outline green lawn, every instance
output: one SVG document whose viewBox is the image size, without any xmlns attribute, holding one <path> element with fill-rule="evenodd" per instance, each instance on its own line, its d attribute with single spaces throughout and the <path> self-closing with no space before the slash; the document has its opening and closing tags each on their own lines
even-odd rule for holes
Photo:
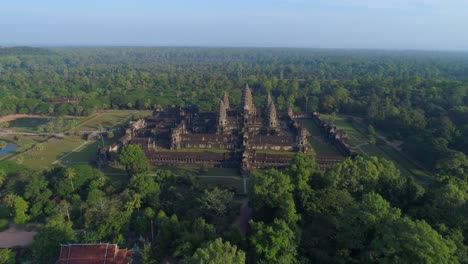
<svg viewBox="0 0 468 264">
<path fill-rule="evenodd" d="M 37 151 L 28 150 L 20 155 L 23 157 L 23 164 L 32 169 L 44 169 L 48 167 L 55 161 L 79 146 L 85 142 L 80 137 L 70 136 L 72 137 L 60 138 L 52 138 L 47 141 L 43 143 L 43 150 Z M 18 160 L 19 155 L 14 158 Z"/>
<path fill-rule="evenodd" d="M 106 139 L 100 140 L 99 138 L 98 140 L 88 142 L 86 145 L 72 153 L 65 158 L 64 158 L 63 162 L 72 162 L 70 163 L 77 162 L 87 162 L 91 161 L 95 156 L 96 158 L 97 150 L 104 145 L 104 146 L 108 146 L 115 142 L 115 140 L 111 139 L 112 140 Z"/>
<path fill-rule="evenodd" d="M 321 133 L 318 126 L 310 119 L 301 119 L 303 120 L 299 120 L 300 124 L 305 128 L 308 130 L 311 135 L 308 139 L 309 142 L 317 155 L 332 156 L 341 156 L 341 153 L 337 150 L 335 146 L 334 146 L 328 142 L 327 143 L 321 134 Z"/>
<path fill-rule="evenodd" d="M 151 111 L 127 110 L 109 110 L 104 113 L 94 116 L 77 126 L 77 129 L 84 131 L 88 131 L 97 130 L 100 125 L 104 129 L 113 127 L 120 124 L 124 124 L 128 122 L 133 115 L 141 115 L 145 116 L 151 114 Z"/>
</svg>

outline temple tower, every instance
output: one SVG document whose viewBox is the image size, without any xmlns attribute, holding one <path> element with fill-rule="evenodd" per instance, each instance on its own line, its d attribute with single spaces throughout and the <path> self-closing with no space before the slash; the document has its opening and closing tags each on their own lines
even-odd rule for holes
<svg viewBox="0 0 468 264">
<path fill-rule="evenodd" d="M 239 111 L 240 117 L 240 122 L 242 129 L 244 133 L 249 131 L 251 127 L 251 124 L 255 123 L 256 109 L 253 103 L 252 94 L 249 86 L 246 84 L 245 88 L 244 88 L 241 100 L 241 103 Z"/>
<path fill-rule="evenodd" d="M 241 102 L 241 107 L 242 107 L 241 111 L 245 112 L 243 113 L 251 114 L 255 112 L 255 107 L 253 103 L 252 94 L 249 86 L 247 83 L 243 91 Z"/>
<path fill-rule="evenodd" d="M 267 115 L 266 115 L 269 128 L 278 131 L 279 127 L 279 122 L 278 120 L 276 108 L 274 103 L 272 99 L 270 94 L 268 94 L 266 105 Z"/>
<path fill-rule="evenodd" d="M 222 100 L 226 109 L 227 110 L 231 109 L 230 108 L 229 98 L 227 92 L 225 92 L 223 96 L 223 99 Z"/>
<path fill-rule="evenodd" d="M 218 130 L 217 128 L 218 133 L 222 133 L 225 131 L 227 123 L 227 109 L 225 105 L 224 100 L 220 100 L 219 104 L 218 117 Z"/>
<path fill-rule="evenodd" d="M 273 101 L 270 93 L 268 93 L 266 103 L 266 107 L 267 109 L 270 107 L 270 103 L 271 105 Z"/>
</svg>

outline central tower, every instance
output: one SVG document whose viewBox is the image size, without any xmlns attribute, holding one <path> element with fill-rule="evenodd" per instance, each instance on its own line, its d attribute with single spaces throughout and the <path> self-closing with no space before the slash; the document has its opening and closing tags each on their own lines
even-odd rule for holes
<svg viewBox="0 0 468 264">
<path fill-rule="evenodd" d="M 248 84 L 247 83 L 243 91 L 241 101 L 239 112 L 241 115 L 241 119 L 242 125 L 245 129 L 245 126 L 254 121 L 254 119 L 256 112 L 255 105 L 254 107 L 253 100 L 251 90 Z"/>
</svg>

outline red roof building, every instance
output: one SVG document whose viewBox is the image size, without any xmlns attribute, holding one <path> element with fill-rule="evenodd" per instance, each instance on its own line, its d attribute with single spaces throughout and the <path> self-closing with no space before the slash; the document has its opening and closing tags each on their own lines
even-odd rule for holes
<svg viewBox="0 0 468 264">
<path fill-rule="evenodd" d="M 56 263 L 57 264 L 127 264 L 131 263 L 132 255 L 133 252 L 131 250 L 123 249 L 118 248 L 117 244 L 101 243 L 99 244 L 74 244 L 62 245 L 60 254 L 59 258 Z"/>
</svg>

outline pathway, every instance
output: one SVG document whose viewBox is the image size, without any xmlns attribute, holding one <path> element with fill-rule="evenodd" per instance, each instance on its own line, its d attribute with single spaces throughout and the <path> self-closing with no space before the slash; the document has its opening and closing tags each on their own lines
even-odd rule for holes
<svg viewBox="0 0 468 264">
<path fill-rule="evenodd" d="M 61 137 L 65 137 L 65 134 L 63 133 L 51 133 L 33 132 L 22 132 L 10 130 L 4 130 L 0 129 L 0 136 L 11 135 L 16 135 L 35 136 L 50 136 Z"/>
<path fill-rule="evenodd" d="M 252 209 L 249 206 L 249 200 L 248 198 L 244 198 L 243 200 L 242 198 L 242 203 L 240 209 L 240 213 L 236 218 L 233 223 L 233 224 L 238 226 L 243 236 L 246 236 L 249 230 L 249 221 L 251 218 L 252 213 Z"/>
<path fill-rule="evenodd" d="M 0 232 L 0 248 L 11 248 L 17 246 L 26 246 L 32 243 L 33 239 L 33 238 L 36 233 L 35 231 L 28 231 L 17 229 L 14 225 L 10 225 L 12 226 L 8 229 L 2 232 Z"/>
</svg>

